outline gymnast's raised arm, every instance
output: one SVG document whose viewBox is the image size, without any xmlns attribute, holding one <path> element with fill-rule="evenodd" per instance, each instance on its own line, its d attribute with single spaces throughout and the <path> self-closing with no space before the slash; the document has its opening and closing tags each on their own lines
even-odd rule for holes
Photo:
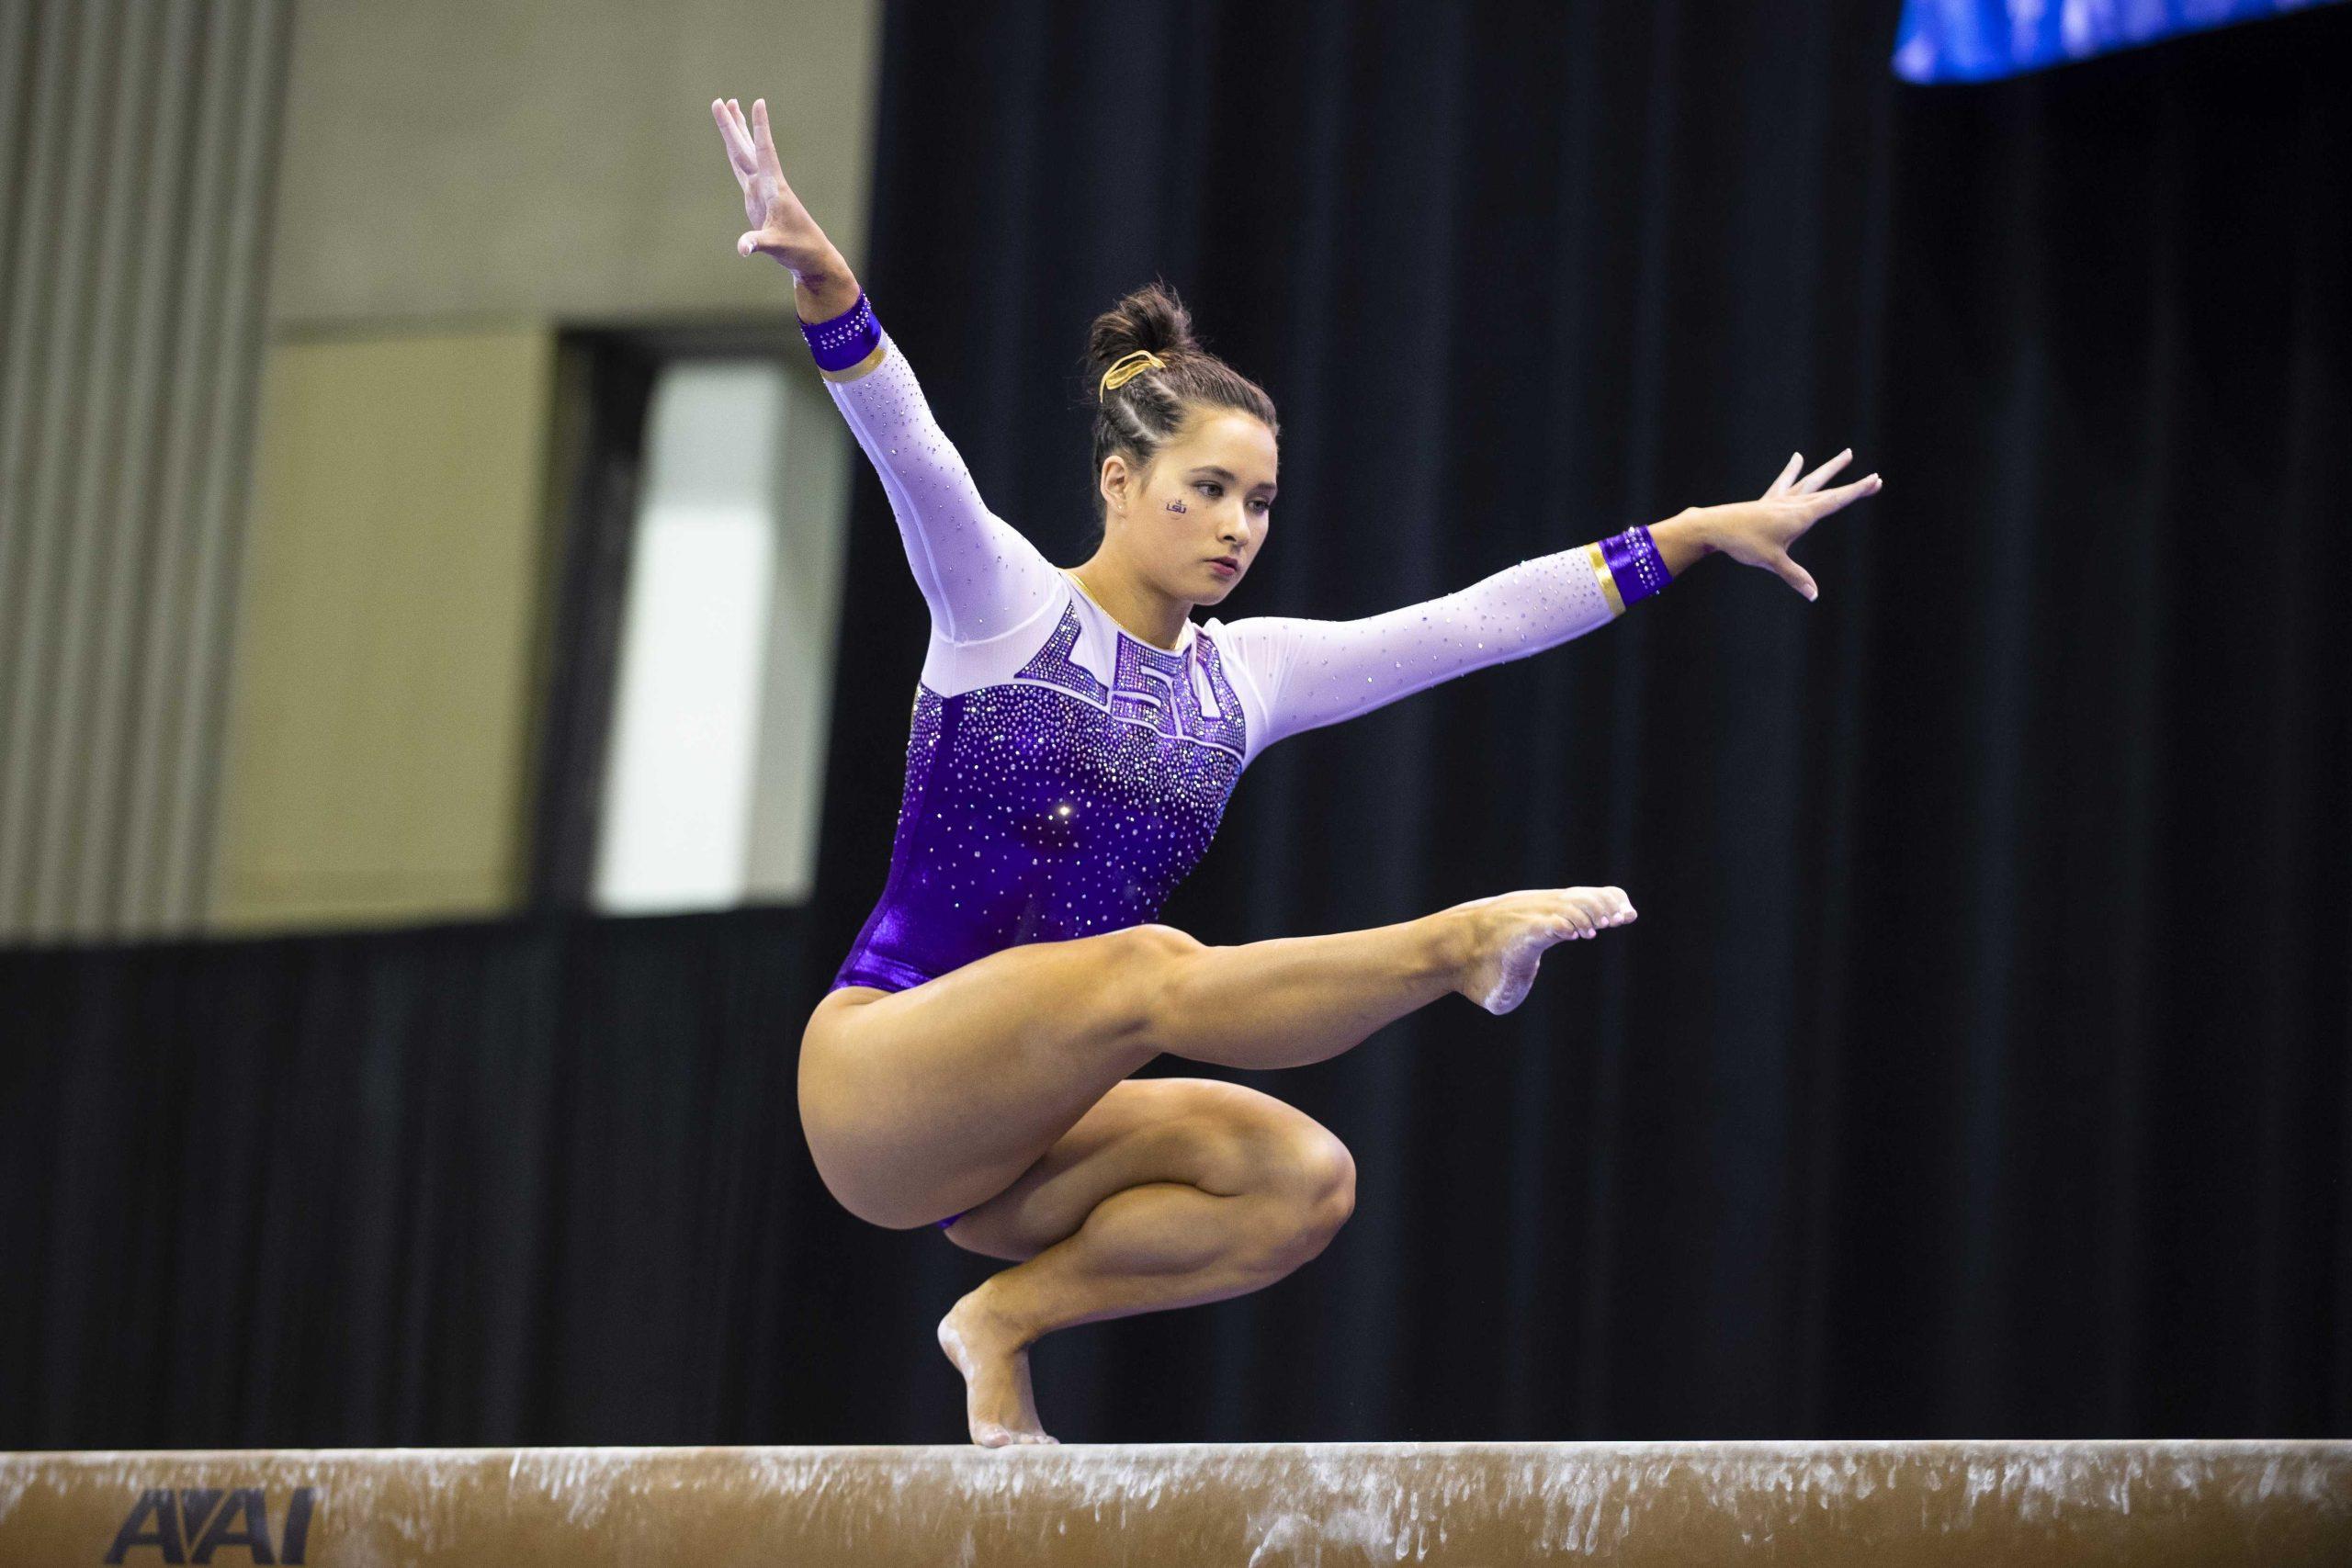
<svg viewBox="0 0 2352 1568">
<path fill-rule="evenodd" d="M 734 100 L 713 100 L 712 107 L 752 227 L 737 240 L 739 255 L 771 255 L 794 275 L 797 314 L 807 328 L 829 393 L 879 476 L 890 501 L 907 557 L 938 635 L 952 642 L 983 642 L 1023 624 L 1060 590 L 1059 573 L 1025 537 L 986 507 L 961 457 L 934 421 L 919 383 L 895 341 L 882 331 L 846 263 L 784 180 L 763 100 L 755 99 L 749 120 Z"/>
<path fill-rule="evenodd" d="M 1224 639 L 1258 689 L 1268 715 L 1255 751 L 1290 734 L 1347 719 L 1469 671 L 1529 655 L 1579 636 L 1622 615 L 1629 599 L 1655 590 L 1707 554 L 1720 553 L 1774 572 L 1810 600 L 1817 596 L 1813 579 L 1788 556 L 1788 547 L 1817 520 L 1881 487 L 1878 475 L 1828 491 L 1820 487 L 1851 457 L 1849 450 L 1799 480 L 1797 456 L 1758 502 L 1688 510 L 1647 529 L 1644 550 L 1622 551 L 1618 540 L 1600 541 L 1521 562 L 1452 594 L 1352 621 L 1252 616 L 1226 626 Z"/>
</svg>

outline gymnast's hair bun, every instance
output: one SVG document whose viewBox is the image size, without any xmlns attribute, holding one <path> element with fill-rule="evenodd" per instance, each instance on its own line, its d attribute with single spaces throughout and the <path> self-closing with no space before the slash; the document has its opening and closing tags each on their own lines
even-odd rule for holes
<svg viewBox="0 0 2352 1568">
<path fill-rule="evenodd" d="M 1162 279 L 1156 280 L 1124 296 L 1114 306 L 1095 318 L 1090 329 L 1088 357 L 1097 378 L 1123 358 L 1139 350 L 1149 351 L 1170 362 L 1199 350 L 1190 313 Z"/>
</svg>

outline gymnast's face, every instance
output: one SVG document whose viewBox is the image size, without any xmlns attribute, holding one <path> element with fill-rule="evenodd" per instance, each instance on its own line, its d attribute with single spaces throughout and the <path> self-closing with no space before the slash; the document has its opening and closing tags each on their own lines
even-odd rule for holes
<svg viewBox="0 0 2352 1568">
<path fill-rule="evenodd" d="M 1277 448 L 1272 434 L 1262 422 L 1237 410 L 1196 405 L 1130 491 L 1123 481 L 1110 496 L 1115 513 L 1123 511 L 1121 548 L 1140 574 L 1167 597 L 1197 604 L 1218 604 L 1247 572 L 1266 539 L 1276 487 Z M 1109 467 L 1106 461 L 1106 492 L 1113 489 Z M 1231 570 L 1220 569 L 1220 559 L 1232 562 Z"/>
</svg>

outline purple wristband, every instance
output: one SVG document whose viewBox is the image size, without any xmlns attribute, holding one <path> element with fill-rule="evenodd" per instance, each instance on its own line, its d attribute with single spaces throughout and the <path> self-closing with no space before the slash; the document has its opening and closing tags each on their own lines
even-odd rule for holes
<svg viewBox="0 0 2352 1568">
<path fill-rule="evenodd" d="M 849 310 L 826 321 L 813 323 L 802 321 L 800 326 L 820 369 L 830 373 L 855 366 L 872 354 L 881 342 L 881 332 L 864 289 Z"/>
<path fill-rule="evenodd" d="M 1659 592 L 1672 580 L 1646 526 L 1636 525 L 1620 534 L 1599 541 L 1601 551 L 1623 604 L 1627 605 Z"/>
</svg>

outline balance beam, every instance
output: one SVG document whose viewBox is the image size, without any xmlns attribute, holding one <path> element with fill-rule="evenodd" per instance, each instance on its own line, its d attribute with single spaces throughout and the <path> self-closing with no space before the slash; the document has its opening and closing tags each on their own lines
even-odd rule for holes
<svg viewBox="0 0 2352 1568">
<path fill-rule="evenodd" d="M 1194 1444 L 1029 1447 L 628 1448 L 42 1452 L 0 1455 L 0 1563 L 299 1563 L 466 1568 L 677 1564 L 703 1568 L 964 1563 L 1184 1565 L 1501 1564 L 1569 1558 L 1627 1565 L 1769 1562 L 1860 1568 L 2123 1564 L 2352 1564 L 2352 1442 L 2324 1440 L 2111 1441 Z"/>
</svg>

